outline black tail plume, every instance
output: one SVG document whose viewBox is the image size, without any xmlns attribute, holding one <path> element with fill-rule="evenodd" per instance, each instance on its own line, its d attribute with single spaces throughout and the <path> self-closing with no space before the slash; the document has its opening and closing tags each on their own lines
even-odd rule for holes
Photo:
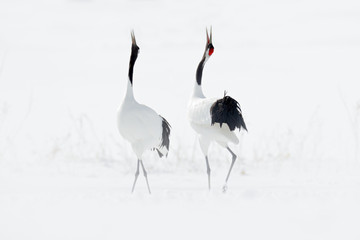
<svg viewBox="0 0 360 240">
<path fill-rule="evenodd" d="M 226 96 L 226 90 L 223 98 L 218 100 L 212 105 L 210 109 L 211 119 L 211 124 L 214 125 L 215 123 L 219 123 L 221 128 L 223 123 L 226 123 L 229 127 L 231 131 L 235 130 L 235 128 L 239 128 L 239 132 L 243 127 L 247 132 L 247 128 L 243 118 L 241 109 L 239 103 L 234 99 L 229 96 Z"/>
<path fill-rule="evenodd" d="M 162 138 L 161 145 L 159 146 L 163 147 L 165 146 L 167 150 L 169 150 L 170 140 L 170 135 L 171 127 L 169 123 L 168 123 L 166 119 L 161 116 L 160 116 L 162 119 Z"/>
</svg>

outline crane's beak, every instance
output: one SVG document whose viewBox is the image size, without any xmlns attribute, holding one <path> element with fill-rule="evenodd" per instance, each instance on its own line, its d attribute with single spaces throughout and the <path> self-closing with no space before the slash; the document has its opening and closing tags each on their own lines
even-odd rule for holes
<svg viewBox="0 0 360 240">
<path fill-rule="evenodd" d="M 135 35 L 134 34 L 134 30 L 132 30 L 131 33 L 132 43 L 133 45 L 137 45 L 136 42 Z"/>
<path fill-rule="evenodd" d="M 208 44 L 212 44 L 212 26 L 210 26 L 210 38 L 209 36 L 207 28 L 206 28 L 207 42 Z"/>
</svg>

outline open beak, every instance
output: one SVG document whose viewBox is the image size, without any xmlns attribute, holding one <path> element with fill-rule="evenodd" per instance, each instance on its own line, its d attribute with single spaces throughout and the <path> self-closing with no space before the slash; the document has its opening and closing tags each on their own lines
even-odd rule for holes
<svg viewBox="0 0 360 240">
<path fill-rule="evenodd" d="M 135 35 L 134 34 L 134 30 L 132 30 L 131 33 L 132 43 L 133 45 L 137 45 L 136 42 Z"/>
<path fill-rule="evenodd" d="M 212 26 L 210 26 L 210 38 L 209 36 L 207 28 L 206 28 L 207 42 L 208 44 L 212 44 Z"/>
</svg>

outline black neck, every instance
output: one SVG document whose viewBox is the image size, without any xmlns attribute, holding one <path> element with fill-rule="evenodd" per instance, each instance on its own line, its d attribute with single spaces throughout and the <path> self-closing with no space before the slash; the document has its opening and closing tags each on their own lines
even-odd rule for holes
<svg viewBox="0 0 360 240">
<path fill-rule="evenodd" d="M 129 68 L 129 75 L 128 73 L 129 80 L 132 86 L 133 82 L 133 65 L 130 65 Z"/>
<path fill-rule="evenodd" d="M 203 70 L 205 63 L 205 55 L 200 62 L 197 69 L 196 74 L 196 80 L 198 85 L 201 85 L 202 76 Z"/>
<path fill-rule="evenodd" d="M 138 49 L 137 49 L 133 47 L 132 46 L 132 50 L 130 59 L 129 68 L 129 74 L 128 72 L 129 81 L 131 82 L 131 86 L 133 83 L 133 71 L 135 62 L 137 58 L 138 53 Z"/>
</svg>

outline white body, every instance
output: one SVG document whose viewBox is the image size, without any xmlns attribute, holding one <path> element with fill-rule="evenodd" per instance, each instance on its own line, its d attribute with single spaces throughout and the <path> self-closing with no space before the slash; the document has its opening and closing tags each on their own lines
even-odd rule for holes
<svg viewBox="0 0 360 240">
<path fill-rule="evenodd" d="M 230 130 L 227 124 L 223 123 L 221 128 L 219 122 L 211 126 L 211 118 L 210 109 L 212 105 L 217 99 L 215 98 L 206 98 L 203 93 L 201 87 L 195 82 L 194 90 L 193 94 L 190 100 L 188 108 L 188 117 L 191 127 L 199 134 L 200 140 L 199 138 L 201 149 L 205 156 L 207 155 L 208 149 L 211 142 L 214 141 L 224 147 L 227 147 L 229 142 L 236 144 L 239 142 L 238 138 L 234 132 Z"/>
<path fill-rule="evenodd" d="M 146 150 L 150 150 L 156 148 L 164 155 L 166 155 L 167 151 L 166 147 L 161 147 L 162 133 L 162 118 L 152 109 L 142 104 L 139 104 L 135 99 L 133 95 L 133 90 L 130 81 L 128 81 L 127 92 L 123 102 L 118 111 L 117 118 L 117 123 L 120 134 L 128 141 L 129 141 L 138 159 L 142 159 L 142 155 Z"/>
</svg>

